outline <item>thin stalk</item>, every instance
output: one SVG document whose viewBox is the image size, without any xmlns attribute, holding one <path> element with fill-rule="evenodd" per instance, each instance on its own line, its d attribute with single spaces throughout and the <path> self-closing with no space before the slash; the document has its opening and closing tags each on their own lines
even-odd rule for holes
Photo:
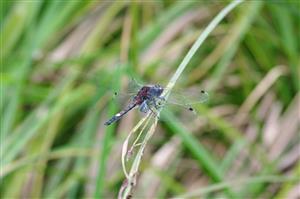
<svg viewBox="0 0 300 199">
<path fill-rule="evenodd" d="M 233 1 L 218 14 L 204 30 L 193 45 L 191 49 L 188 52 L 181 63 L 169 82 L 163 94 L 163 96 L 167 99 L 172 89 L 180 76 L 192 58 L 193 56 L 200 47 L 205 40 L 209 35 L 216 27 L 227 14 L 238 5 L 244 1 L 242 0 L 235 0 L 237 1 Z"/>
</svg>

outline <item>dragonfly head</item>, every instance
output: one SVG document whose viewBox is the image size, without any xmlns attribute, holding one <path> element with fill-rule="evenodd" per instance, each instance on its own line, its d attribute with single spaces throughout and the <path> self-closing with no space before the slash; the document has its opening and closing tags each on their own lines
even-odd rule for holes
<svg viewBox="0 0 300 199">
<path fill-rule="evenodd" d="M 157 96 L 157 97 L 161 95 L 164 89 L 163 88 L 163 87 L 157 84 L 155 86 L 154 84 L 151 88 L 151 91 L 150 91 L 152 95 Z"/>
<path fill-rule="evenodd" d="M 163 88 L 163 87 L 157 84 L 156 86 L 155 84 L 155 86 L 157 90 L 158 95 L 160 96 L 162 93 L 164 89 Z"/>
</svg>

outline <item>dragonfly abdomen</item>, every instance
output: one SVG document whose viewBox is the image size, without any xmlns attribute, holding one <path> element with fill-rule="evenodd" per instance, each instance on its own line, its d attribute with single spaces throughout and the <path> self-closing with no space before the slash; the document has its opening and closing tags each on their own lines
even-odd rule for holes
<svg viewBox="0 0 300 199">
<path fill-rule="evenodd" d="M 109 125 L 117 121 L 124 115 L 131 110 L 137 105 L 137 103 L 133 103 L 129 105 L 125 108 L 125 109 L 116 114 L 110 119 L 103 124 L 108 125 Z"/>
</svg>

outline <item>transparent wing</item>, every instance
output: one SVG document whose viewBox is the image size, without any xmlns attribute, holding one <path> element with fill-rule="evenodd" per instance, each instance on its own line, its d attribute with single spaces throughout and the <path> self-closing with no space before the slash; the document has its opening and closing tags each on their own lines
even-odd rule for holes
<svg viewBox="0 0 300 199">
<path fill-rule="evenodd" d="M 190 106 L 201 103 L 207 102 L 209 99 L 209 93 L 204 90 L 199 90 L 193 89 L 195 90 L 175 90 L 171 92 L 167 100 L 166 100 L 168 104 L 172 104 L 184 106 Z"/>
<path fill-rule="evenodd" d="M 127 104 L 132 102 L 135 95 L 135 94 L 132 93 L 132 94 L 114 91 L 109 92 L 110 97 L 114 104 L 115 103 L 119 105 L 123 106 Z"/>
<path fill-rule="evenodd" d="M 165 101 L 163 100 L 158 101 L 159 104 L 163 104 L 161 105 L 164 106 L 164 109 L 168 109 L 173 111 L 171 112 L 181 112 L 180 110 L 184 109 L 185 111 L 183 112 L 190 112 L 194 113 L 191 115 L 197 115 L 197 113 L 195 109 L 195 105 L 206 102 L 209 98 L 209 94 L 205 91 L 200 89 L 200 90 L 195 89 L 193 90 L 183 90 L 175 89 L 177 90 L 172 90 L 172 91 L 169 96 Z"/>
<path fill-rule="evenodd" d="M 130 78 L 128 85 L 127 90 L 126 92 L 132 94 L 137 94 L 137 92 L 144 86 L 135 79 L 134 78 Z"/>
<path fill-rule="evenodd" d="M 114 100 L 119 103 L 122 103 L 127 102 L 127 103 L 132 101 L 134 97 L 142 87 L 142 84 L 139 84 L 135 79 L 131 78 L 124 90 L 119 92 L 117 91 L 111 91 L 110 95 L 111 95 Z"/>
</svg>

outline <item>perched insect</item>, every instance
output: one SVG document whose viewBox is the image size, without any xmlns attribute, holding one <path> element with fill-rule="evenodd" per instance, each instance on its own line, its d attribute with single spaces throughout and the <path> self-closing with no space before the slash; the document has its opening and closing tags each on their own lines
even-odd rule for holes
<svg viewBox="0 0 300 199">
<path fill-rule="evenodd" d="M 132 102 L 128 104 L 126 108 L 113 116 L 112 118 L 105 122 L 105 125 L 109 125 L 118 120 L 127 113 L 134 108 L 138 106 L 139 106 L 139 110 L 144 113 L 146 113 L 150 111 L 154 114 L 156 114 L 155 110 L 153 110 L 153 108 L 157 109 L 159 108 L 158 106 L 157 99 L 163 100 L 164 102 L 164 98 L 160 97 L 164 89 L 159 85 L 146 85 L 148 86 L 143 86 L 133 98 Z"/>
<path fill-rule="evenodd" d="M 140 87 L 138 91 L 133 97 L 130 103 L 121 111 L 113 116 L 112 118 L 105 122 L 105 125 L 109 125 L 119 120 L 120 119 L 127 113 L 131 110 L 136 107 L 139 107 L 139 109 L 142 113 L 146 113 L 150 111 L 154 114 L 153 115 L 157 116 L 157 110 L 163 106 L 163 105 L 168 103 L 182 106 L 183 107 L 190 111 L 194 111 L 194 109 L 189 105 L 196 103 L 200 103 L 206 101 L 208 98 L 208 93 L 202 90 L 200 92 L 198 99 L 192 103 L 187 103 L 184 95 L 178 97 L 178 95 L 175 101 L 173 96 L 170 100 L 165 100 L 165 98 L 161 96 L 164 90 L 164 88 L 157 84 L 155 85 L 138 86 Z"/>
</svg>

